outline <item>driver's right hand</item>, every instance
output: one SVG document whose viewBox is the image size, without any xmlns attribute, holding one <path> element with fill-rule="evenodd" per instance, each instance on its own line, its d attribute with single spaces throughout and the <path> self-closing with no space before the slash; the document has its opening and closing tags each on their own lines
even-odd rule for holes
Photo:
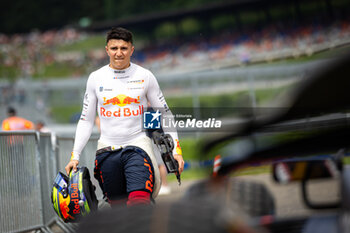
<svg viewBox="0 0 350 233">
<path fill-rule="evenodd" d="M 77 167 L 79 163 L 79 161 L 77 160 L 73 160 L 69 161 L 69 162 L 65 168 L 65 170 L 68 176 L 69 176 L 70 170 L 71 172 L 72 168 L 75 173 L 77 171 Z"/>
</svg>

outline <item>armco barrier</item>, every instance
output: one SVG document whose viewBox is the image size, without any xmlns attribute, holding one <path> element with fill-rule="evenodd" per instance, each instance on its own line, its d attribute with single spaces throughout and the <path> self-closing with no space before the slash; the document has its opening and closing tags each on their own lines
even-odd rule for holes
<svg viewBox="0 0 350 233">
<path fill-rule="evenodd" d="M 0 207 L 0 217 L 1 215 L 0 228 L 0 232 L 10 232 L 23 231 L 38 228 L 44 229 L 43 208 L 41 178 L 39 163 L 40 162 L 39 153 L 38 135 L 33 131 L 29 132 L 14 132 L 6 133 L 0 132 Z"/>
<path fill-rule="evenodd" d="M 73 137 L 57 137 L 48 133 L 39 133 L 35 131 L 12 131 L 8 132 L 0 131 L 0 231 L 5 233 L 14 232 L 27 232 L 33 230 L 39 229 L 43 232 L 52 232 L 50 226 L 56 223 L 64 232 L 74 232 L 75 224 L 65 224 L 59 220 L 52 207 L 50 197 L 53 181 L 59 170 L 65 173 L 64 168 L 69 161 L 74 139 Z M 97 143 L 97 137 L 92 136 L 81 155 L 80 165 L 88 167 L 92 177 L 94 163 L 94 159 Z M 102 194 L 99 190 L 98 197 L 102 198 Z M 93 183 L 98 186 L 97 182 L 92 178 Z"/>
<path fill-rule="evenodd" d="M 53 181 L 57 173 L 57 165 L 55 155 L 55 149 L 52 145 L 52 141 L 56 138 L 51 138 L 51 134 L 48 133 L 44 134 L 40 133 L 38 139 L 38 145 L 40 159 L 39 162 L 40 169 L 41 189 L 41 193 L 43 209 L 42 214 L 43 212 L 43 220 L 45 225 L 48 225 L 48 223 L 55 221 L 57 216 L 53 210 L 51 203 L 50 195 Z"/>
</svg>

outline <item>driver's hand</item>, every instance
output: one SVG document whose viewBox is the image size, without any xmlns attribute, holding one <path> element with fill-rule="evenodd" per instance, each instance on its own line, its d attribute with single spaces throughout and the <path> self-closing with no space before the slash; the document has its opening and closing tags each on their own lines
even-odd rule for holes
<svg viewBox="0 0 350 233">
<path fill-rule="evenodd" d="M 185 163 L 183 159 L 182 155 L 176 154 L 173 155 L 174 159 L 178 162 L 179 170 L 180 175 L 184 169 L 184 163 Z"/>
<path fill-rule="evenodd" d="M 77 160 L 71 160 L 67 165 L 65 168 L 65 170 L 68 176 L 69 176 L 70 170 L 71 172 L 72 168 L 75 173 L 77 171 L 77 167 L 79 163 L 79 161 Z"/>
</svg>

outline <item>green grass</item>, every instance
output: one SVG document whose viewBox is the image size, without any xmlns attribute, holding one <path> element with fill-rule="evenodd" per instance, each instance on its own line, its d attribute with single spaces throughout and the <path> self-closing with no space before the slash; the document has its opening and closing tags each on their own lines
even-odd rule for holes
<svg viewBox="0 0 350 233">
<path fill-rule="evenodd" d="M 190 138 L 180 138 L 180 146 L 181 146 L 184 157 L 187 160 L 198 160 L 200 159 L 199 142 L 198 140 Z"/>
<path fill-rule="evenodd" d="M 13 67 L 7 67 L 3 65 L 0 65 L 0 77 L 6 77 L 7 79 L 11 81 L 15 80 L 18 75 L 19 77 L 19 72 L 17 68 Z"/>
<path fill-rule="evenodd" d="M 250 107 L 251 105 L 250 95 L 249 91 L 240 91 L 235 93 L 223 94 L 219 94 L 215 96 L 211 96 L 205 95 L 199 97 L 200 107 L 205 108 L 213 108 L 211 107 L 217 108 L 224 107 L 229 108 L 246 107 Z M 275 88 L 257 89 L 255 92 L 256 100 L 258 105 L 265 102 L 273 99 L 277 96 L 283 93 L 288 89 L 288 86 L 280 88 Z M 167 97 L 167 104 L 173 108 L 190 108 L 193 106 L 192 97 L 184 96 L 186 97 Z"/>
<path fill-rule="evenodd" d="M 103 49 L 103 47 L 105 43 L 105 35 L 101 35 L 103 34 L 99 35 L 90 36 L 80 41 L 78 41 L 74 43 L 66 45 L 63 45 L 58 48 L 58 52 L 75 51 L 81 51 L 79 50 L 87 51 L 91 49 Z"/>
<path fill-rule="evenodd" d="M 343 158 L 342 161 L 344 165 L 350 165 L 350 157 L 347 156 Z"/>
<path fill-rule="evenodd" d="M 57 123 L 67 123 L 69 122 L 72 115 L 76 113 L 80 113 L 81 111 L 81 106 L 79 105 L 75 106 L 55 106 L 51 108 L 51 113 L 53 117 Z"/>
<path fill-rule="evenodd" d="M 193 169 L 188 169 L 184 171 L 183 172 L 181 175 L 181 180 L 202 179 L 207 178 L 211 175 L 212 169 L 213 168 L 205 168 L 207 169 L 201 168 L 191 168 Z M 168 174 L 167 176 L 167 180 L 170 182 L 177 182 L 176 176 L 173 174 Z"/>
<path fill-rule="evenodd" d="M 50 78 L 64 77 L 68 77 L 72 75 L 76 76 L 80 76 L 86 73 L 85 68 L 85 67 L 80 65 L 80 66 L 75 65 L 70 63 L 54 63 L 43 67 L 40 73 L 33 74 L 33 78 L 37 79 L 41 79 L 41 77 Z"/>
<path fill-rule="evenodd" d="M 181 175 L 181 180 L 188 180 L 203 179 L 208 178 L 212 175 L 213 167 L 208 167 L 204 168 L 194 168 L 186 169 Z M 232 177 L 242 176 L 246 176 L 263 174 L 267 174 L 271 173 L 271 166 L 269 165 L 263 165 L 261 166 L 252 166 L 237 170 L 237 171 L 231 173 Z M 173 174 L 168 174 L 166 179 L 170 182 L 174 182 L 177 181 L 176 176 Z"/>
</svg>

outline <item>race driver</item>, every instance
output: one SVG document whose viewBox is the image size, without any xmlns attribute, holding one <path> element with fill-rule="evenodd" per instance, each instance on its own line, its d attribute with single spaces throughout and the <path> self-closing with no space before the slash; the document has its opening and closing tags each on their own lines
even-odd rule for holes
<svg viewBox="0 0 350 233">
<path fill-rule="evenodd" d="M 86 90 L 84 97 L 81 117 L 77 125 L 73 150 L 71 154 L 71 159 L 65 168 L 68 175 L 71 170 L 75 171 L 79 162 L 80 154 L 88 141 L 92 131 L 97 110 L 100 120 L 100 128 L 101 132 L 96 153 L 94 176 L 99 182 L 101 189 L 111 205 L 119 203 L 125 203 L 129 206 L 140 204 L 149 204 L 157 196 L 160 186 L 160 177 L 156 159 L 153 153 L 151 140 L 146 134 L 142 124 L 143 114 L 148 102 L 153 109 L 158 110 L 154 117 L 156 118 L 161 114 L 167 114 L 172 116 L 155 77 L 149 70 L 129 61 L 134 51 L 132 32 L 120 27 L 113 28 L 107 33 L 105 49 L 109 57 L 109 64 L 91 73 L 87 81 Z M 173 138 L 175 146 L 173 152 L 174 157 L 179 165 L 179 174 L 183 171 L 184 163 L 176 130 L 168 130 L 164 129 L 165 133 L 169 133 Z"/>
</svg>

